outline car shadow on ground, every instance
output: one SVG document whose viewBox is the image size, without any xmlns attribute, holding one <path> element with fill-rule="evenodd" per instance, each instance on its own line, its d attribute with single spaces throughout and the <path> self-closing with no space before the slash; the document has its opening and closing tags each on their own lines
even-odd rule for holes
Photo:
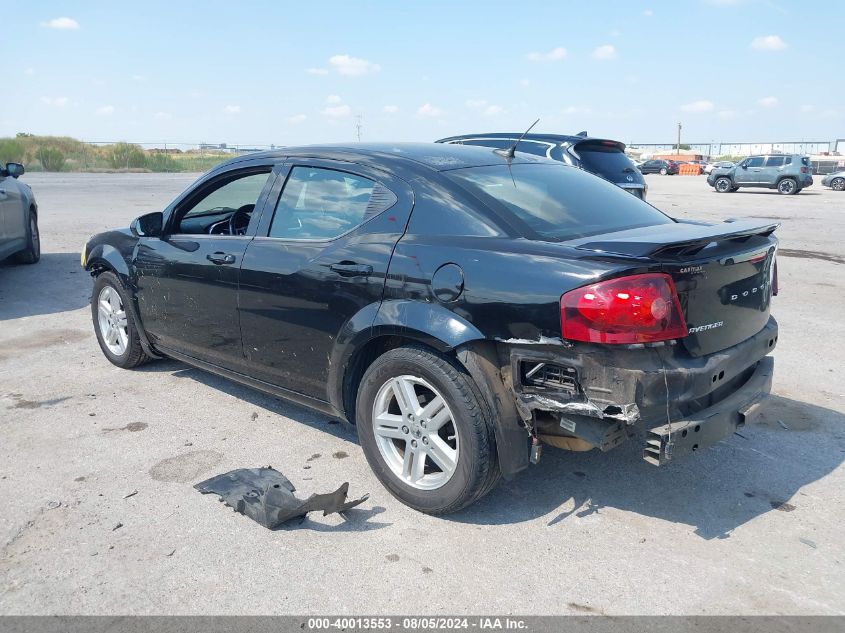
<svg viewBox="0 0 845 633">
<path fill-rule="evenodd" d="M 89 304 L 92 284 L 90 276 L 80 266 L 80 253 L 42 253 L 40 261 L 32 265 L 14 264 L 10 259 L 0 263 L 0 321 L 38 315 L 59 313 L 80 308 Z"/>
<path fill-rule="evenodd" d="M 311 427 L 328 433 L 340 439 L 357 443 L 357 435 L 347 424 L 310 409 L 256 390 L 215 374 L 193 367 L 179 361 L 165 359 L 143 365 L 135 370 L 141 372 L 167 372 L 179 378 L 190 379 L 244 401 L 269 413 L 286 417 Z"/>
<path fill-rule="evenodd" d="M 447 519 L 474 524 L 508 524 L 544 517 L 551 528 L 610 508 L 693 526 L 697 535 L 705 539 L 729 538 L 732 530 L 767 512 L 801 512 L 801 488 L 825 476 L 837 468 L 845 458 L 845 415 L 827 408 L 772 395 L 759 424 L 746 426 L 736 434 L 709 449 L 658 469 L 642 460 L 640 444 L 634 439 L 607 454 L 596 451 L 573 453 L 545 447 L 541 461 L 509 482 L 504 481 L 482 501 Z"/>
</svg>

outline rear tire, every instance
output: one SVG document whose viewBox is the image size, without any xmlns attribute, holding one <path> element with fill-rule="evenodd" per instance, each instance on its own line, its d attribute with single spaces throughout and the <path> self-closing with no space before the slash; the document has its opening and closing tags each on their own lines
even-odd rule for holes
<svg viewBox="0 0 845 633">
<path fill-rule="evenodd" d="M 491 490 L 500 476 L 491 414 L 489 407 L 469 374 L 453 360 L 421 346 L 410 345 L 388 351 L 373 362 L 363 375 L 358 392 L 356 411 L 357 430 L 364 454 L 372 470 L 390 493 L 403 503 L 422 512 L 435 515 L 452 513 L 474 502 Z"/>
<path fill-rule="evenodd" d="M 13 256 L 13 260 L 19 263 L 26 264 L 36 264 L 40 259 L 41 250 L 40 247 L 40 234 L 37 222 L 37 217 L 34 213 L 30 212 L 29 218 L 29 222 L 27 230 L 27 247 Z"/>
<path fill-rule="evenodd" d="M 661 168 L 659 172 L 662 175 L 667 175 L 668 171 L 666 168 Z"/>
<path fill-rule="evenodd" d="M 778 182 L 777 189 L 780 194 L 785 195 L 794 195 L 800 190 L 796 180 L 792 178 L 785 178 Z"/>
<path fill-rule="evenodd" d="M 720 177 L 715 180 L 714 184 L 714 188 L 717 192 L 722 193 L 730 192 L 733 188 L 733 184 L 729 177 Z"/>
<path fill-rule="evenodd" d="M 116 366 L 126 369 L 134 368 L 150 360 L 142 348 L 137 327 L 132 317 L 132 312 L 127 308 L 131 299 L 117 276 L 111 272 L 103 272 L 96 278 L 91 298 L 92 319 L 98 342 L 106 358 Z"/>
<path fill-rule="evenodd" d="M 845 191 L 845 178 L 836 178 L 831 181 L 830 186 L 832 190 L 837 191 Z"/>
</svg>

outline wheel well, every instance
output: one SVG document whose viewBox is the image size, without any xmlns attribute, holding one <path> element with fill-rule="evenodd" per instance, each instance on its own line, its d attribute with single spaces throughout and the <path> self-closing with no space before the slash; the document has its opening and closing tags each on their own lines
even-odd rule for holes
<svg viewBox="0 0 845 633">
<path fill-rule="evenodd" d="M 780 175 L 776 181 L 776 185 L 780 183 L 782 181 L 786 179 L 790 179 L 796 182 L 797 185 L 798 181 L 798 178 L 794 176 L 790 175 Z"/>
<path fill-rule="evenodd" d="M 30 205 L 29 210 L 30 214 L 36 218 L 36 221 L 38 216 L 36 207 L 34 205 Z"/>
<path fill-rule="evenodd" d="M 343 406 L 348 422 L 354 425 L 355 421 L 356 404 L 359 384 L 368 367 L 379 357 L 389 351 L 410 344 L 427 348 L 435 353 L 442 353 L 434 348 L 413 338 L 393 335 L 387 335 L 374 338 L 355 351 L 348 364 L 343 379 Z M 447 352 L 450 356 L 454 357 L 453 353 Z"/>
</svg>

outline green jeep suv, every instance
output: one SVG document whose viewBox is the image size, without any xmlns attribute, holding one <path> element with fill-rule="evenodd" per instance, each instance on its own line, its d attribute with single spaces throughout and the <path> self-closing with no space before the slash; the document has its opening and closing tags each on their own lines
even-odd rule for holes
<svg viewBox="0 0 845 633">
<path fill-rule="evenodd" d="M 798 194 L 803 188 L 813 185 L 812 171 L 809 158 L 798 154 L 770 154 L 750 156 L 730 168 L 714 168 L 707 179 L 707 183 L 720 193 L 733 192 L 742 187 L 759 187 L 773 189 L 784 195 Z"/>
</svg>

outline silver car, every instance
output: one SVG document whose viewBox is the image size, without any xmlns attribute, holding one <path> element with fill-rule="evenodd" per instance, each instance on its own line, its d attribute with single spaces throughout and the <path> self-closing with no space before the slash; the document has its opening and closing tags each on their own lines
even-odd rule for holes
<svg viewBox="0 0 845 633">
<path fill-rule="evenodd" d="M 34 264 L 40 259 L 40 239 L 38 227 L 38 211 L 33 192 L 29 186 L 17 180 L 24 172 L 24 166 L 18 163 L 7 163 L 4 167 L 0 167 L 0 261 L 12 256 L 17 263 Z"/>
<path fill-rule="evenodd" d="M 827 175 L 823 177 L 821 182 L 823 186 L 827 186 L 836 191 L 845 191 L 845 170 L 841 170 Z"/>
<path fill-rule="evenodd" d="M 714 168 L 731 168 L 735 166 L 735 163 L 728 161 L 720 161 L 713 163 L 709 163 L 703 168 L 704 174 L 708 175 L 712 172 Z"/>
</svg>

